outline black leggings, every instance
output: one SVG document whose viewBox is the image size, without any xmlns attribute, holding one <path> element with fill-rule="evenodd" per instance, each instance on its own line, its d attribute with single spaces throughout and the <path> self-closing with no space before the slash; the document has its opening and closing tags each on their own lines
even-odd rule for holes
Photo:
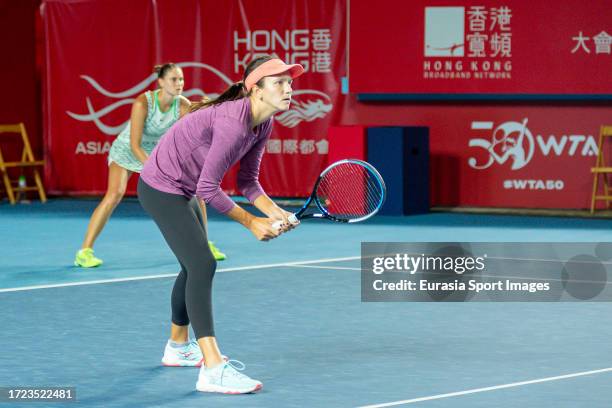
<svg viewBox="0 0 612 408">
<path fill-rule="evenodd" d="M 204 222 L 197 198 L 189 199 L 181 195 L 166 193 L 153 188 L 140 179 L 137 188 L 139 201 L 148 214 L 154 219 L 167 243 L 177 258 L 181 266 L 181 270 L 177 277 L 172 292 L 171 304 L 172 308 L 172 323 L 181 326 L 186 326 L 191 322 L 196 338 L 214 336 L 214 325 L 212 313 L 212 283 L 216 268 L 216 262 L 209 248 Z"/>
</svg>

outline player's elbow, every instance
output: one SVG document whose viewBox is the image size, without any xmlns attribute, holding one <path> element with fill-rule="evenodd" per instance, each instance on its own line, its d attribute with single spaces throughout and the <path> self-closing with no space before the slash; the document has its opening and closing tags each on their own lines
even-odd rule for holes
<svg viewBox="0 0 612 408">
<path fill-rule="evenodd" d="M 237 179 L 237 184 L 236 184 L 238 191 L 239 191 L 244 194 L 244 192 L 251 189 L 255 187 L 259 184 L 257 177 L 241 176 L 240 174 Z"/>
<path fill-rule="evenodd" d="M 220 185 L 214 184 L 202 183 L 198 183 L 196 190 L 196 196 L 208 203 L 221 191 Z"/>
</svg>

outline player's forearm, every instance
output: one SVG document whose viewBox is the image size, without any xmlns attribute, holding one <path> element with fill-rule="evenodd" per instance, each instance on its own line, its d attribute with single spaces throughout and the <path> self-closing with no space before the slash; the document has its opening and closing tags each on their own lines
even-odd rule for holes
<svg viewBox="0 0 612 408">
<path fill-rule="evenodd" d="M 231 210 L 225 214 L 233 220 L 238 222 L 247 228 L 250 228 L 251 223 L 255 216 L 250 213 L 239 206 L 235 205 Z"/>
<path fill-rule="evenodd" d="M 271 217 L 277 213 L 280 208 L 277 205 L 272 199 L 265 194 L 262 194 L 254 200 L 253 205 L 254 203 L 255 207 L 265 214 L 266 216 Z"/>
</svg>

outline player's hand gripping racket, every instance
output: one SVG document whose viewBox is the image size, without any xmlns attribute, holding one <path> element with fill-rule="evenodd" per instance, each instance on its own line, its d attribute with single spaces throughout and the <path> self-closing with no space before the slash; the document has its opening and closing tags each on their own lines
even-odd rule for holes
<svg viewBox="0 0 612 408">
<path fill-rule="evenodd" d="M 347 159 L 335 162 L 326 168 L 320 175 L 317 180 L 310 196 L 298 212 L 289 216 L 289 221 L 294 224 L 303 219 L 312 218 L 325 218 L 336 222 L 351 223 L 363 221 L 375 215 L 383 205 L 386 195 L 386 188 L 382 177 L 372 165 L 364 161 L 353 159 Z M 282 225 L 282 221 L 277 221 L 272 225 L 278 229 Z M 314 201 L 313 212 L 306 212 Z"/>
</svg>

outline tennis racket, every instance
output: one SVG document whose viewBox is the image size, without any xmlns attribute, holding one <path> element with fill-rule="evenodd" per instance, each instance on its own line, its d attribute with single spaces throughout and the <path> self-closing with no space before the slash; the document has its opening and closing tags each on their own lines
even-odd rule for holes
<svg viewBox="0 0 612 408">
<path fill-rule="evenodd" d="M 296 223 L 300 220 L 311 218 L 325 218 L 335 222 L 352 223 L 363 221 L 368 219 L 375 215 L 383 205 L 386 195 L 386 187 L 384 181 L 378 171 L 369 163 L 355 159 L 347 159 L 335 162 L 326 168 L 319 176 L 309 197 L 300 210 L 288 217 L 291 223 Z M 282 225 L 282 221 L 277 221 L 272 225 L 278 229 Z M 313 211 L 309 211 L 309 207 L 314 203 Z"/>
</svg>

